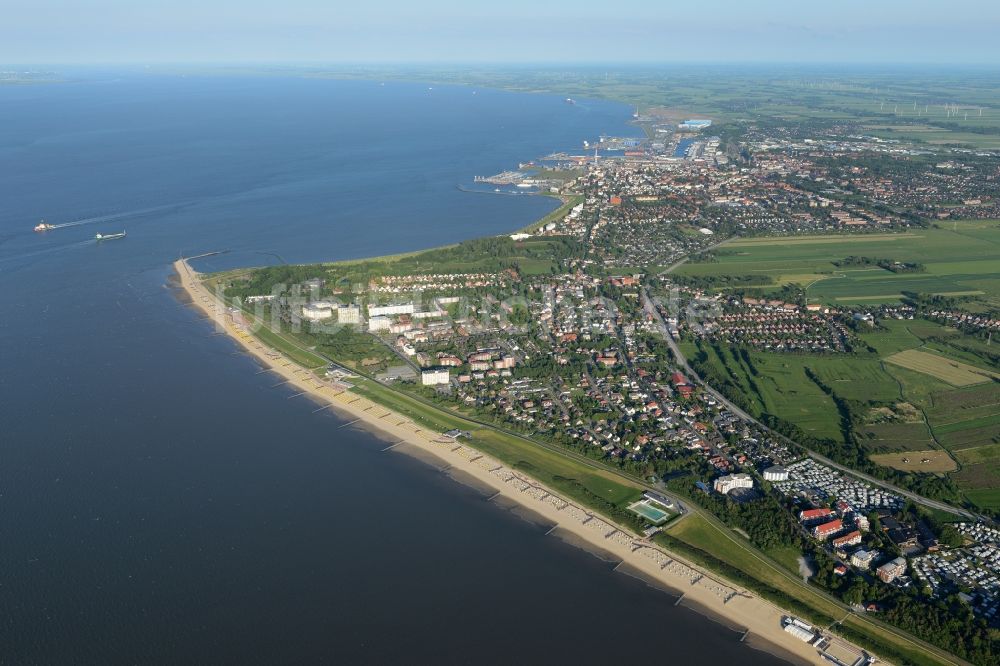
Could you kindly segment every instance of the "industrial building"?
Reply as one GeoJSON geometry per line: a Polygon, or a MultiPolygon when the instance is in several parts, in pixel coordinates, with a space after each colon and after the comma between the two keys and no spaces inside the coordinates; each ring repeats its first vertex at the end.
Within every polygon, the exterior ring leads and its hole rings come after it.
{"type": "Polygon", "coordinates": [[[679,124],[679,129],[684,130],[702,130],[712,126],[712,121],[708,119],[688,119],[679,124]]]}

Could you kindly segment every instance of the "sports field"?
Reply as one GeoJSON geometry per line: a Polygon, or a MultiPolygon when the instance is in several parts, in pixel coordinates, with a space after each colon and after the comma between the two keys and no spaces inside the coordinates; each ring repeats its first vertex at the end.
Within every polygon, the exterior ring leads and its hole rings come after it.
{"type": "Polygon", "coordinates": [[[676,271],[683,275],[768,275],[779,285],[796,283],[805,287],[808,300],[838,306],[898,301],[907,292],[946,295],[970,295],[987,304],[1000,305],[1000,225],[995,221],[963,221],[943,224],[941,228],[922,229],[904,233],[890,233],[819,235],[738,239],[725,243],[716,250],[713,261],[686,264],[676,271]],[[862,256],[923,264],[924,272],[896,273],[874,266],[838,267],[833,263],[849,256],[862,256]]]}

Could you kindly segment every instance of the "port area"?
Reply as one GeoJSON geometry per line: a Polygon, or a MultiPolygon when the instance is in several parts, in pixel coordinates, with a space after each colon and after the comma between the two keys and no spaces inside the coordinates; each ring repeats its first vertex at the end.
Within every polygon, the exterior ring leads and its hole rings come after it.
{"type": "Polygon", "coordinates": [[[490,176],[475,176],[473,182],[494,185],[516,185],[523,182],[529,176],[525,173],[520,171],[513,171],[509,170],[490,176]]]}

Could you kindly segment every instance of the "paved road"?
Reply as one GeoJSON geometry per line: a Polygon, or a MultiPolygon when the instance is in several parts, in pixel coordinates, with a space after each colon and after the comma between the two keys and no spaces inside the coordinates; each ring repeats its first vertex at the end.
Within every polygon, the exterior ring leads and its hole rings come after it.
{"type": "MultiPolygon", "coordinates": [[[[642,304],[645,310],[654,318],[675,358],[676,363],[692,381],[700,385],[721,404],[741,418],[755,424],[776,438],[795,445],[804,448],[780,433],[774,431],[731,402],[726,397],[703,381],[690,365],[674,339],[671,335],[661,314],[649,296],[644,287],[641,291],[642,304]]],[[[808,449],[804,449],[809,457],[821,463],[895,493],[923,506],[943,511],[973,520],[982,520],[982,516],[937,500],[930,499],[832,461],[819,453],[808,449]]]]}

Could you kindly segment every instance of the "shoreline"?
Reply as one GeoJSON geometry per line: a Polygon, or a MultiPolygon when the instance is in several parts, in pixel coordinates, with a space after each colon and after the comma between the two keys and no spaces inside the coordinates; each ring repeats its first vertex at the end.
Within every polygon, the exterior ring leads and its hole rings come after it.
{"type": "Polygon", "coordinates": [[[725,628],[740,627],[745,633],[741,642],[748,642],[748,648],[762,650],[792,663],[827,664],[816,649],[783,630],[780,619],[787,614],[769,602],[719,579],[715,576],[632,534],[601,516],[562,497],[538,482],[465,444],[420,426],[410,419],[350,391],[348,385],[323,380],[254,337],[201,282],[200,276],[183,258],[172,264],[180,285],[194,306],[202,311],[217,327],[269,370],[280,376],[288,387],[306,394],[319,405],[316,411],[332,408],[355,419],[355,423],[377,431],[387,443],[387,450],[402,444],[442,461],[449,470],[475,481],[478,488],[491,488],[495,493],[492,499],[502,497],[537,515],[568,536],[611,555],[624,567],[673,595],[681,595],[674,605],[695,605],[694,610],[710,617],[719,616],[718,622],[725,628]]]}

